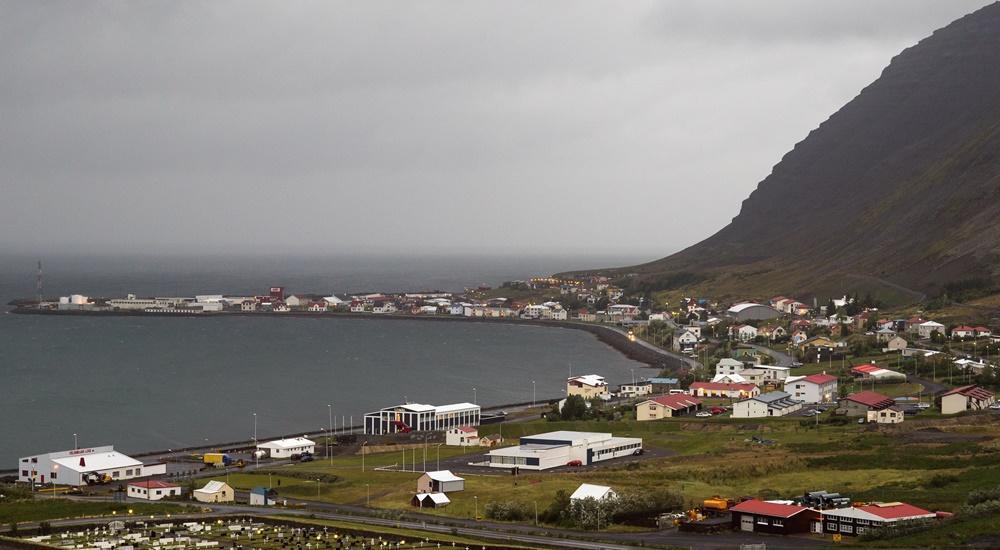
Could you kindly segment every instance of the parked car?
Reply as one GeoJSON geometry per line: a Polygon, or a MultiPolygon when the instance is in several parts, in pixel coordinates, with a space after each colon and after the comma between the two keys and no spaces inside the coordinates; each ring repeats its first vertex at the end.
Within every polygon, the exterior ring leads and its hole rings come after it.
{"type": "Polygon", "coordinates": [[[1000,410],[1000,403],[995,403],[989,407],[992,410],[1000,410]]]}
{"type": "Polygon", "coordinates": [[[712,415],[716,415],[725,413],[728,410],[724,407],[712,407],[709,411],[712,415]]]}
{"type": "Polygon", "coordinates": [[[307,453],[300,456],[300,462],[310,462],[314,460],[313,454],[309,454],[307,453]]]}
{"type": "Polygon", "coordinates": [[[570,460],[566,465],[570,467],[577,467],[582,466],[582,461],[580,460],[570,460]]]}
{"type": "Polygon", "coordinates": [[[929,409],[932,405],[929,403],[918,403],[914,405],[917,409],[921,409],[921,410],[925,409],[929,409]]]}
{"type": "Polygon", "coordinates": [[[700,411],[694,416],[703,418],[708,417],[712,417],[713,415],[711,412],[707,411],[700,411]]]}

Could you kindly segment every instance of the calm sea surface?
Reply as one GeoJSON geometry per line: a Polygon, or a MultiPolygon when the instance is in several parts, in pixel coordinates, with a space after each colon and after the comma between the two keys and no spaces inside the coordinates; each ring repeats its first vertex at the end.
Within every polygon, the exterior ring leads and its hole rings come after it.
{"type": "MultiPolygon", "coordinates": [[[[249,437],[252,433],[252,413],[256,411],[259,436],[322,429],[328,424],[328,403],[337,415],[356,421],[367,411],[406,400],[436,404],[476,400],[483,405],[530,401],[533,379],[539,399],[560,396],[567,374],[601,373],[615,384],[631,379],[632,373],[648,375],[642,364],[630,361],[589,334],[573,330],[524,326],[341,319],[263,318],[203,318],[53,317],[0,314],[0,469],[14,468],[17,456],[70,447],[77,432],[81,445],[113,444],[125,451],[143,451],[249,437]]],[[[388,258],[368,257],[259,259],[222,257],[214,258],[45,258],[45,295],[185,295],[219,293],[263,293],[269,285],[285,285],[289,292],[357,292],[367,290],[448,290],[576,268],[629,263],[649,259],[640,257],[548,258],[388,258]]],[[[0,256],[0,301],[34,294],[34,258],[0,256]]]]}

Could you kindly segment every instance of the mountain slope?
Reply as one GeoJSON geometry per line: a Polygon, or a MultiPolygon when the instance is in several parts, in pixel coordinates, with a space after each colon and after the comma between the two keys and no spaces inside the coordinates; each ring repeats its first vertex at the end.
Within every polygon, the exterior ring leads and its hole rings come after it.
{"type": "Polygon", "coordinates": [[[697,290],[723,289],[723,293],[764,296],[773,292],[806,295],[865,289],[914,289],[909,296],[938,292],[947,283],[996,275],[1000,266],[1000,6],[998,2],[956,21],[895,57],[879,78],[793,148],[743,203],[740,214],[715,235],[672,256],[647,264],[605,272],[632,274],[631,285],[657,289],[695,280],[697,290]]]}

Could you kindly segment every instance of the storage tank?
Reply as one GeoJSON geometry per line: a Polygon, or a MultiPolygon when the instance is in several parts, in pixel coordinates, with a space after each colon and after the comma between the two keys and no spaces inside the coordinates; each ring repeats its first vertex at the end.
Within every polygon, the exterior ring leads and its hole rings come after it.
{"type": "Polygon", "coordinates": [[[84,305],[88,303],[88,299],[85,295],[74,294],[70,296],[70,303],[76,305],[84,305]]]}

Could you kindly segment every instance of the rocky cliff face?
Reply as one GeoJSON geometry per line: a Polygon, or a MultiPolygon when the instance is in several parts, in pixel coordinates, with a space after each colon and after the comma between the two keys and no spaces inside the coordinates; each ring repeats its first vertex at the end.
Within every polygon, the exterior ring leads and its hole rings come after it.
{"type": "Polygon", "coordinates": [[[996,276],[1000,265],[1000,2],[957,20],[894,58],[881,76],[791,150],[743,203],[741,212],[729,225],[710,238],[668,258],[618,271],[634,273],[633,280],[651,287],[677,279],[677,273],[695,274],[725,286],[731,276],[740,280],[734,292],[810,292],[837,286],[849,291],[853,279],[935,293],[946,283],[975,277],[996,276]]]}

